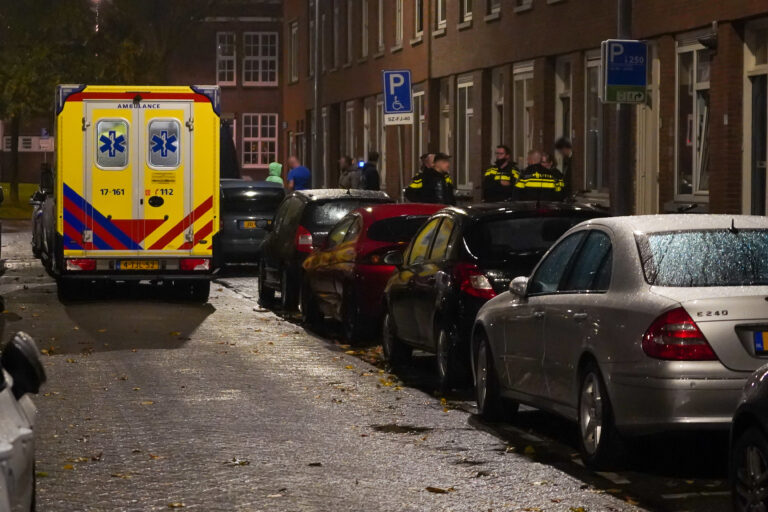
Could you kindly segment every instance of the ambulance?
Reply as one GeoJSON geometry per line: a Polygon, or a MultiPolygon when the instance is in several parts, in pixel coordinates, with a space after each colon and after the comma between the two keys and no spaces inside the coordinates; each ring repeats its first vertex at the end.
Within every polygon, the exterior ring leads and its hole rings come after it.
{"type": "Polygon", "coordinates": [[[219,225],[220,90],[214,86],[107,86],[59,85],[56,92],[55,199],[55,219],[51,219],[53,245],[48,270],[57,280],[62,299],[75,299],[97,281],[149,281],[166,284],[181,296],[192,300],[206,302],[211,280],[217,269],[214,252],[219,225]]]}

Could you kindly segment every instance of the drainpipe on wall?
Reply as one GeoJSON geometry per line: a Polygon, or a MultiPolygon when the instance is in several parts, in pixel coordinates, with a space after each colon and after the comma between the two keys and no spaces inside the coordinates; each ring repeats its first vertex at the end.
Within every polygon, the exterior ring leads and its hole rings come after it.
{"type": "Polygon", "coordinates": [[[315,26],[314,35],[312,43],[314,47],[313,66],[314,70],[313,77],[313,109],[311,143],[311,180],[313,188],[318,188],[323,185],[321,182],[321,176],[325,174],[320,172],[323,160],[320,154],[319,138],[321,127],[321,79],[320,56],[320,0],[314,0],[314,14],[315,26]]]}

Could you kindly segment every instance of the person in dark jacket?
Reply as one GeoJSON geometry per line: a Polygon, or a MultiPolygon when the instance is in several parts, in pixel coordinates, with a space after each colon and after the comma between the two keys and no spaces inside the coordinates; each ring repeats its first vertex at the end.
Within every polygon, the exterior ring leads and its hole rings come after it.
{"type": "Polygon", "coordinates": [[[422,174],[422,186],[420,198],[420,202],[455,205],[454,186],[449,174],[450,166],[450,156],[444,153],[437,153],[434,157],[433,168],[425,169],[422,174]]]}
{"type": "Polygon", "coordinates": [[[519,171],[512,161],[510,148],[504,145],[500,145],[496,147],[496,162],[484,172],[482,184],[482,194],[484,202],[494,202],[514,199],[516,195],[516,190],[515,185],[520,175],[519,171]]]}
{"type": "Polygon", "coordinates": [[[368,155],[368,159],[361,172],[361,181],[362,189],[367,190],[373,190],[377,191],[380,190],[380,176],[377,167],[379,157],[379,153],[375,151],[371,151],[368,155]]]}
{"type": "Polygon", "coordinates": [[[566,198],[573,196],[572,179],[572,165],[573,151],[572,146],[569,140],[565,138],[559,138],[555,144],[555,149],[559,154],[561,159],[564,184],[563,192],[566,198]]]}
{"type": "Polygon", "coordinates": [[[564,198],[563,190],[564,186],[563,177],[559,170],[551,166],[551,159],[547,160],[550,162],[548,169],[546,162],[542,165],[542,153],[538,151],[534,150],[528,153],[528,165],[521,175],[516,185],[519,200],[540,201],[562,201],[564,198]]]}
{"type": "Polygon", "coordinates": [[[424,154],[420,156],[421,166],[418,172],[413,177],[411,182],[405,190],[404,194],[407,200],[411,202],[421,202],[421,198],[423,187],[423,175],[426,169],[432,169],[434,154],[424,154]]]}

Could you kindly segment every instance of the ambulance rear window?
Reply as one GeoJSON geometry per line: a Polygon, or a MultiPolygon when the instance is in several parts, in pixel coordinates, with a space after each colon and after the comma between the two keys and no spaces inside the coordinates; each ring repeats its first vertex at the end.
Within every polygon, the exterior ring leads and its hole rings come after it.
{"type": "Polygon", "coordinates": [[[107,170],[121,170],[127,167],[129,159],[129,126],[127,121],[119,119],[102,119],[97,122],[96,129],[96,162],[98,167],[107,170]]]}
{"type": "Polygon", "coordinates": [[[157,119],[150,121],[148,128],[148,143],[149,163],[152,168],[167,170],[171,170],[177,168],[180,163],[180,142],[179,138],[180,128],[180,124],[177,120],[169,119],[157,119]]]}

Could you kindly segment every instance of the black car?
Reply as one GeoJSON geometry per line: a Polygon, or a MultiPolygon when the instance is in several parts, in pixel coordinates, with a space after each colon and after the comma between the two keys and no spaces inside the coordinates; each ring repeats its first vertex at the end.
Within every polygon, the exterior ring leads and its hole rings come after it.
{"type": "Polygon", "coordinates": [[[731,429],[730,458],[730,477],[734,511],[739,512],[768,510],[768,364],[754,372],[743,389],[742,396],[733,418],[731,429]]]}
{"type": "Polygon", "coordinates": [[[394,253],[386,257],[399,268],[391,277],[385,289],[386,306],[382,340],[384,356],[393,367],[408,361],[414,347],[437,354],[437,368],[441,387],[448,388],[469,375],[470,360],[469,343],[471,328],[478,311],[485,302],[507,289],[512,278],[519,275],[527,275],[550,246],[571,227],[590,218],[607,216],[606,212],[590,206],[559,203],[510,202],[446,208],[430,218],[416,235],[401,258],[394,253]]]}
{"type": "Polygon", "coordinates": [[[282,306],[287,311],[296,310],[298,303],[298,296],[302,281],[302,263],[312,250],[323,245],[330,229],[345,215],[356,208],[374,204],[389,203],[394,202],[386,193],[378,191],[331,189],[296,191],[287,196],[281,204],[276,215],[272,230],[263,241],[259,272],[259,298],[263,306],[273,302],[275,291],[280,291],[282,306]]]}
{"type": "Polygon", "coordinates": [[[277,210],[285,195],[283,187],[279,184],[261,181],[253,181],[237,179],[222,179],[220,209],[222,222],[218,240],[221,263],[235,263],[258,262],[262,242],[271,228],[277,210]]]}

